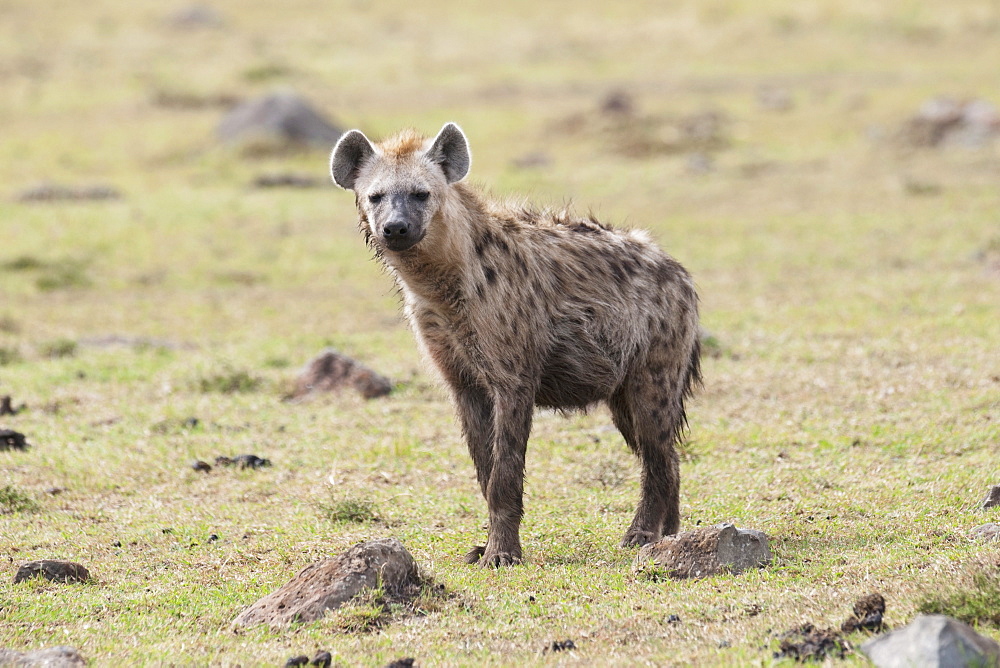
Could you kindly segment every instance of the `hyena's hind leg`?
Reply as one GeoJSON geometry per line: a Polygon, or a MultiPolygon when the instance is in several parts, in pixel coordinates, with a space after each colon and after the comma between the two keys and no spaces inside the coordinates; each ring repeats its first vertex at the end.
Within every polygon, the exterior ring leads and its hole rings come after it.
{"type": "Polygon", "coordinates": [[[662,536],[677,533],[680,527],[679,493],[680,485],[679,459],[676,447],[685,426],[684,399],[700,376],[697,366],[699,352],[696,348],[679,361],[676,356],[652,351],[649,362],[627,379],[611,398],[609,404],[615,423],[631,449],[639,456],[642,465],[641,496],[634,518],[621,543],[623,547],[639,546],[659,540],[662,536]]]}

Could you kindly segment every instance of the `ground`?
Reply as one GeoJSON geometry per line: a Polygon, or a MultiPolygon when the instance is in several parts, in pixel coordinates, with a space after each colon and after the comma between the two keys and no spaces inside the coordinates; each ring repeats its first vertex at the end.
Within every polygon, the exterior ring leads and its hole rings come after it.
{"type": "Polygon", "coordinates": [[[1000,147],[917,149],[898,139],[897,130],[930,96],[982,97],[1000,104],[1000,7],[994,2],[815,2],[511,3],[485,11],[473,4],[378,2],[212,2],[220,25],[177,26],[172,18],[185,4],[0,0],[0,391],[29,409],[0,423],[29,437],[27,452],[0,452],[0,648],[72,645],[96,663],[281,665],[290,656],[327,649],[344,665],[380,665],[408,655],[427,665],[770,663],[781,633],[805,623],[837,628],[859,596],[881,591],[890,627],[907,623],[923,598],[998,548],[968,539],[968,530],[999,516],[975,506],[1000,476],[1000,227],[1000,147]],[[638,497],[638,469],[604,409],[568,418],[539,412],[529,446],[523,567],[496,571],[466,566],[460,557],[484,537],[485,506],[446,395],[421,362],[389,279],[370,258],[356,229],[353,196],[335,189],[253,189],[256,176],[281,171],[326,178],[324,150],[247,155],[212,136],[227,101],[279,89],[295,89],[338,123],[376,136],[408,125],[433,134],[448,120],[461,124],[473,146],[472,178],[497,194],[592,211],[607,223],[645,228],[695,276],[715,355],[704,360],[705,386],[693,403],[682,471],[682,529],[727,521],[771,535],[775,564],[760,571],[695,581],[652,580],[632,574],[634,552],[617,547],[638,497]],[[442,592],[362,633],[337,616],[289,631],[229,630],[239,611],[313,561],[382,535],[399,537],[442,592]],[[282,401],[299,366],[329,345],[397,380],[395,394],[369,402],[348,392],[299,403],[282,401]],[[87,585],[10,584],[19,563],[44,557],[84,562],[97,580],[87,585]],[[90,202],[19,202],[18,194],[39,182],[116,188],[121,198],[90,202]],[[194,471],[190,462],[248,453],[271,459],[271,468],[194,471]],[[571,638],[576,649],[543,651],[571,638]]]}

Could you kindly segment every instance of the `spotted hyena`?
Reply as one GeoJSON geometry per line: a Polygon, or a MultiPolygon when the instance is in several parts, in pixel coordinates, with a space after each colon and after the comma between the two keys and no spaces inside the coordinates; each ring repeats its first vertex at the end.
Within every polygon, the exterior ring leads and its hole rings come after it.
{"type": "Polygon", "coordinates": [[[330,156],[332,176],[337,185],[355,192],[361,233],[398,284],[420,348],[440,372],[451,391],[490,515],[487,542],[470,550],[466,560],[492,566],[518,563],[523,555],[518,531],[523,513],[523,474],[534,405],[570,411],[605,401],[621,434],[642,462],[641,500],[621,545],[628,547],[651,542],[679,530],[679,466],[675,447],[685,426],[684,402],[700,379],[697,296],[690,275],[679,263],[658,249],[644,232],[613,229],[593,219],[498,202],[462,182],[472,164],[467,139],[459,127],[448,123],[433,140],[407,130],[376,145],[357,129],[344,134],[330,156]]]}

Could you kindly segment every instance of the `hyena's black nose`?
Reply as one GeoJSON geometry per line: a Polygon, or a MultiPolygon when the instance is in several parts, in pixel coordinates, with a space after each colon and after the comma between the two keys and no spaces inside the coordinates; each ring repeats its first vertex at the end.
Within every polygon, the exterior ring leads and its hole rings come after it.
{"type": "Polygon", "coordinates": [[[386,224],[383,229],[383,234],[386,239],[397,239],[406,238],[408,231],[408,226],[405,222],[399,221],[395,221],[386,224]]]}

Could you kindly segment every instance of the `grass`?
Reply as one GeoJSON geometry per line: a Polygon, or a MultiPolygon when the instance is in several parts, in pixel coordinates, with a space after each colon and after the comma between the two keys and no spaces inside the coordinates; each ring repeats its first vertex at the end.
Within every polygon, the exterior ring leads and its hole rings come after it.
{"type": "Polygon", "coordinates": [[[324,516],[336,523],[362,523],[378,521],[378,512],[374,503],[368,500],[348,499],[333,499],[328,503],[321,503],[317,506],[324,516]]]}
{"type": "Polygon", "coordinates": [[[947,615],[974,626],[985,625],[1000,627],[1000,568],[995,564],[971,569],[971,573],[966,576],[966,582],[950,582],[943,585],[942,590],[929,593],[919,603],[918,610],[923,613],[947,615]]]}
{"type": "Polygon", "coordinates": [[[0,392],[30,409],[0,421],[33,444],[28,452],[0,452],[0,488],[39,504],[35,511],[1,511],[0,648],[74,645],[95,664],[280,665],[291,656],[329,649],[343,665],[381,665],[407,655],[424,665],[743,665],[768,662],[776,635],[804,623],[838,627],[856,597],[878,590],[887,598],[886,623],[904,625],[950,579],[971,597],[980,589],[963,566],[994,554],[997,546],[969,539],[968,530],[999,516],[975,505],[1000,477],[1000,327],[996,248],[1000,148],[911,150],[889,141],[897,127],[932,94],[995,98],[1000,19],[995,3],[685,1],[677,3],[508,3],[485,12],[473,5],[364,3],[336,9],[317,3],[213,2],[224,25],[183,31],[170,23],[168,6],[107,0],[83,3],[4,4],[0,24],[0,184],[0,392]],[[609,222],[645,228],[696,276],[706,331],[705,385],[689,409],[691,431],[681,466],[683,529],[729,521],[769,534],[776,562],[765,570],[682,582],[635,573],[634,552],[617,547],[639,494],[637,466],[603,408],[567,418],[539,411],[529,443],[523,566],[499,572],[467,567],[461,556],[484,539],[485,505],[448,399],[421,361],[388,277],[371,259],[358,234],[352,197],[332,188],[251,190],[259,173],[327,174],[323,151],[272,152],[250,157],[216,143],[221,105],[168,106],[155,102],[162,91],[193,100],[247,97],[285,87],[296,89],[340,124],[378,135],[408,124],[432,133],[448,120],[458,121],[473,142],[473,178],[499,193],[558,207],[568,200],[609,222]],[[424,597],[420,613],[377,613],[376,597],[357,602],[356,617],[382,620],[365,633],[338,627],[333,617],[288,631],[228,628],[239,611],[310,564],[365,539],[397,536],[448,595],[424,597]],[[368,402],[349,392],[295,403],[281,394],[305,362],[330,345],[395,380],[393,395],[368,402]],[[10,582],[19,563],[44,557],[79,560],[96,578],[84,587],[10,582]],[[38,182],[113,186],[123,197],[99,202],[20,203],[17,194],[38,182]],[[724,116],[724,139],[705,160],[679,145],[675,121],[708,111],[724,116]],[[625,91],[643,122],[634,133],[617,133],[598,111],[612,91],[625,91]],[[271,468],[193,471],[191,461],[243,453],[267,457],[271,468]],[[758,103],[762,87],[787,92],[791,107],[779,112],[758,103]],[[77,342],[72,355],[47,355],[52,342],[77,342]],[[157,345],[95,345],[110,335],[157,345]],[[573,651],[543,651],[569,638],[573,651]]]}
{"type": "Polygon", "coordinates": [[[205,375],[198,378],[195,383],[196,387],[203,393],[221,393],[226,394],[255,392],[261,387],[263,380],[244,369],[235,369],[228,367],[221,371],[205,375]]]}
{"type": "Polygon", "coordinates": [[[41,508],[36,501],[28,494],[11,485],[6,485],[0,488],[0,515],[16,513],[35,512],[41,508]]]}

